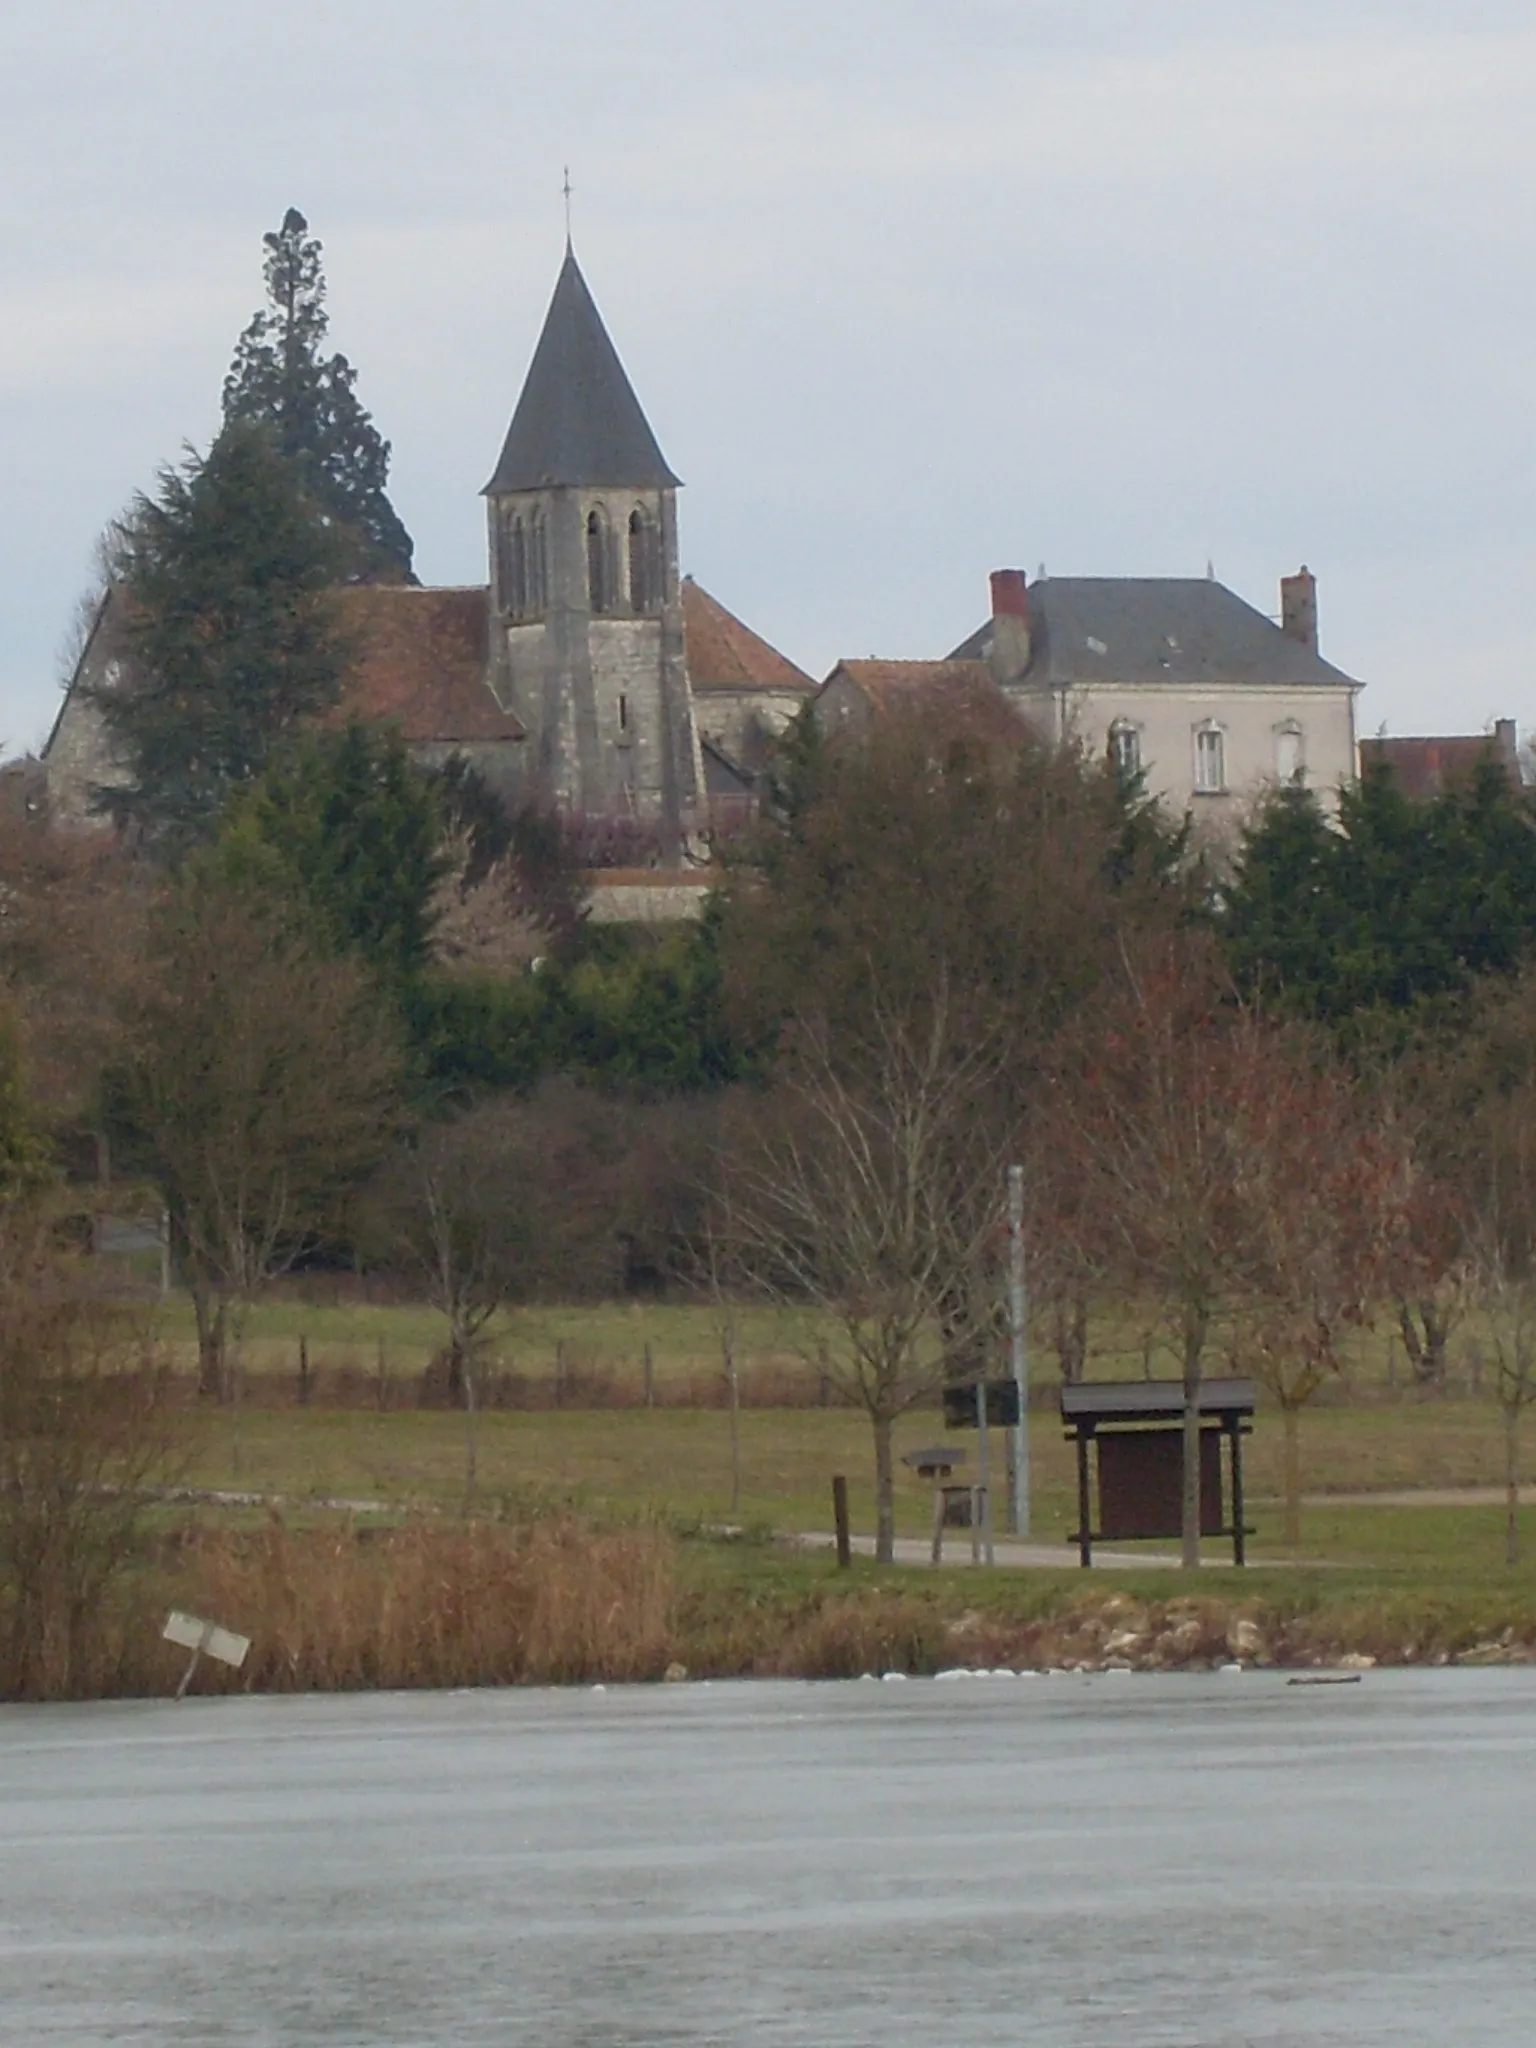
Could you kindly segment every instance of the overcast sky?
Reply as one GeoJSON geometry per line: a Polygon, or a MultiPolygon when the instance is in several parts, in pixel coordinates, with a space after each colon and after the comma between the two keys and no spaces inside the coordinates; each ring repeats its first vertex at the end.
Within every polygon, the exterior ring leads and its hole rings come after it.
{"type": "Polygon", "coordinates": [[[561,166],[572,166],[577,252],[683,493],[683,567],[813,674],[843,655],[943,654],[981,620],[991,567],[1118,575],[1216,574],[1255,605],[1276,609],[1278,576],[1306,561],[1319,576],[1324,653],[1364,681],[1361,731],[1474,731],[1499,713],[1536,721],[1532,563],[1536,540],[1536,7],[1519,0],[787,0],[750,8],[725,0],[263,0],[56,0],[4,10],[0,57],[0,741],[11,754],[43,741],[58,700],[59,653],[99,528],[185,444],[207,445],[234,339],[261,299],[261,235],[297,204],[324,241],[334,342],[359,369],[359,393],[394,446],[392,493],[428,582],[484,578],[481,500],[562,256],[561,166]]]}

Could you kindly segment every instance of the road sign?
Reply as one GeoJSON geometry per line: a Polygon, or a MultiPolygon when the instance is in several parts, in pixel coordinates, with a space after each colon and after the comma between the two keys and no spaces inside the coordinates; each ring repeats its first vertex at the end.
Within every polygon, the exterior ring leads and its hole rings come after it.
{"type": "Polygon", "coordinates": [[[163,1638],[191,1651],[191,1657],[176,1694],[177,1699],[184,1697],[201,1658],[205,1654],[236,1668],[242,1667],[250,1647],[250,1639],[207,1620],[173,1609],[162,1631],[163,1638]]]}
{"type": "MultiPolygon", "coordinates": [[[[986,1381],[985,1386],[986,1421],[993,1426],[1014,1427],[1020,1420],[1020,1391],[1016,1380],[1010,1378],[986,1381]]],[[[950,1428],[978,1428],[979,1420],[976,1382],[943,1386],[942,1393],[945,1425],[950,1428]]]]}

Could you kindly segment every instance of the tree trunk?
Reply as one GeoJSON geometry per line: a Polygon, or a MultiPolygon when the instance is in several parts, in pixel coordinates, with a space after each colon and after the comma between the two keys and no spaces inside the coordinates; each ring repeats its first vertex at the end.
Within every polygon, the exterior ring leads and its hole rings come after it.
{"type": "Polygon", "coordinates": [[[474,1366],[467,1355],[461,1355],[460,1367],[465,1419],[465,1480],[464,1513],[467,1518],[472,1511],[476,1493],[478,1469],[477,1412],[474,1366]]]}
{"type": "Polygon", "coordinates": [[[198,1392],[200,1397],[223,1400],[227,1394],[226,1362],[227,1344],[227,1306],[223,1298],[195,1279],[191,1288],[198,1341],[198,1392]]]}
{"type": "Polygon", "coordinates": [[[741,1499],[740,1394],[734,1333],[728,1330],[721,1334],[728,1396],[731,1468],[731,1496],[730,1511],[733,1517],[739,1515],[741,1499]]]}
{"type": "Polygon", "coordinates": [[[1513,1569],[1519,1562],[1519,1539],[1518,1520],[1519,1498],[1519,1438],[1521,1404],[1505,1401],[1504,1406],[1506,1524],[1506,1564],[1513,1569]]]}
{"type": "Polygon", "coordinates": [[[468,1343],[457,1328],[451,1328],[446,1366],[445,1395],[450,1406],[464,1404],[468,1365],[468,1343]]]}
{"type": "Polygon", "coordinates": [[[876,1559],[878,1563],[889,1564],[894,1561],[894,1489],[892,1420],[887,1416],[875,1413],[872,1417],[875,1453],[876,1495],[876,1559]]]}
{"type": "Polygon", "coordinates": [[[1283,1499],[1283,1540],[1292,1551],[1299,1547],[1301,1536],[1301,1463],[1299,1433],[1299,1408],[1288,1403],[1282,1406],[1284,1437],[1283,1499]]]}
{"type": "Polygon", "coordinates": [[[1069,1300],[1058,1301],[1054,1313],[1054,1338],[1062,1382],[1067,1386],[1081,1383],[1085,1369],[1088,1332],[1089,1307],[1086,1291],[1078,1288],[1069,1300]]]}
{"type": "Polygon", "coordinates": [[[1197,1310],[1186,1316],[1184,1330],[1181,1551],[1181,1564],[1186,1570],[1200,1567],[1201,1486],[1200,1461],[1201,1421],[1200,1417],[1201,1363],[1207,1317],[1197,1310]]]}
{"type": "Polygon", "coordinates": [[[1446,1372],[1446,1357],[1451,1321],[1449,1312],[1436,1306],[1432,1301],[1421,1300],[1416,1304],[1400,1299],[1398,1306],[1399,1326],[1416,1381],[1423,1386],[1444,1387],[1446,1372]]]}

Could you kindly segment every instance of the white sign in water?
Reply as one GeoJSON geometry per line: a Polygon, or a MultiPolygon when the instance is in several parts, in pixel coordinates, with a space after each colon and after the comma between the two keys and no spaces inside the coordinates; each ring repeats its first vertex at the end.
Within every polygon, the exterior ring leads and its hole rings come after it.
{"type": "Polygon", "coordinates": [[[250,1639],[211,1622],[180,1611],[172,1610],[162,1632],[164,1638],[197,1654],[207,1654],[238,1669],[242,1665],[250,1647],[250,1639]]]}

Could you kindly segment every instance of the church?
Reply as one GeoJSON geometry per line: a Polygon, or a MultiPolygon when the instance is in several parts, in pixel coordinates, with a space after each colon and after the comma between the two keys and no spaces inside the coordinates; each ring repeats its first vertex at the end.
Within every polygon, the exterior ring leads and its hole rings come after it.
{"type": "MultiPolygon", "coordinates": [[[[809,677],[679,570],[677,478],[665,460],[569,245],[530,367],[487,486],[486,583],[452,588],[393,584],[351,586],[338,594],[345,628],[358,652],[337,718],[392,724],[424,764],[465,757],[511,802],[537,799],[572,817],[632,820],[663,864],[675,864],[713,822],[727,826],[750,809],[755,781],[776,739],[816,689],[809,677]]],[[[115,682],[118,653],[111,599],[99,612],[42,755],[50,816],[66,825],[93,822],[92,791],[122,777],[87,689],[115,682]]]]}
{"type": "MultiPolygon", "coordinates": [[[[864,719],[899,702],[967,701],[998,722],[1113,757],[1174,811],[1223,832],[1266,786],[1303,779],[1329,803],[1357,771],[1354,706],[1360,685],[1319,654],[1316,582],[1306,569],[1282,579],[1278,614],[1264,614],[1213,578],[1026,578],[1018,569],[992,572],[990,618],[942,660],[844,661],[819,685],[679,569],[678,478],[667,464],[568,242],[541,334],[484,496],[487,521],[487,581],[467,587],[352,586],[338,596],[357,655],[338,717],[392,724],[425,764],[464,756],[512,803],[535,799],[574,819],[630,821],[645,864],[671,870],[700,858],[710,829],[727,829],[752,810],[757,780],[778,737],[807,702],[829,727],[864,719]]],[[[92,820],[92,790],[122,777],[86,688],[114,683],[112,601],[103,605],[43,755],[50,815],[67,824],[92,820]]]]}

